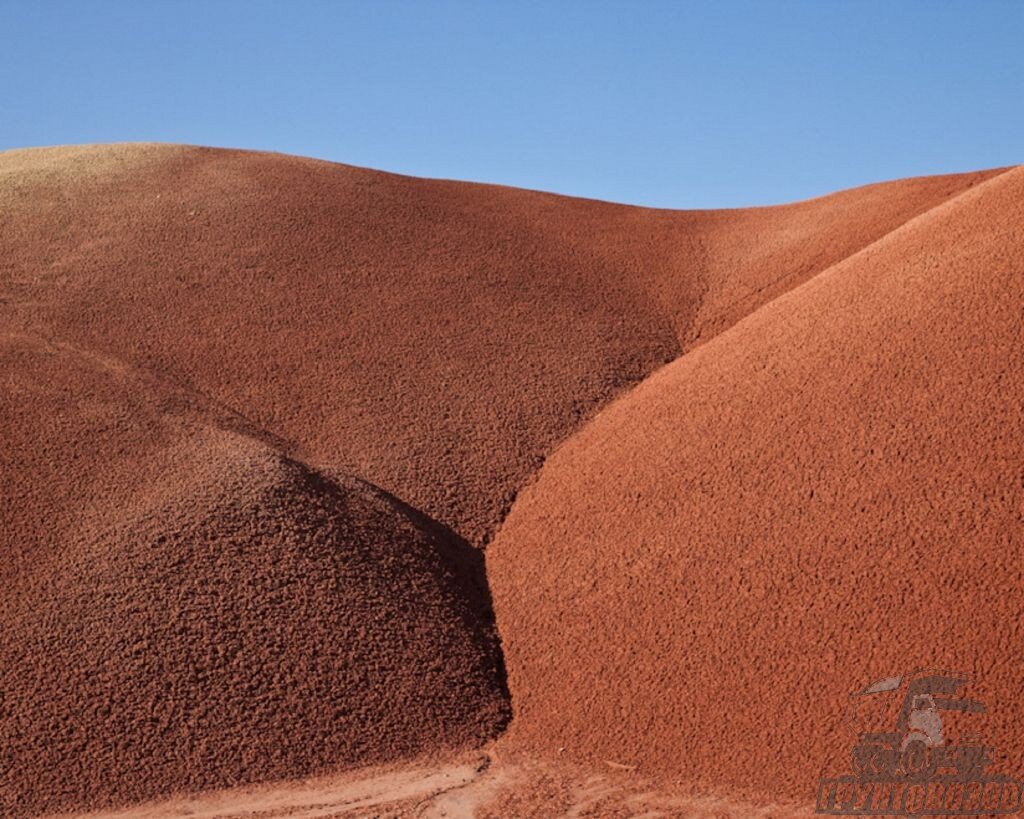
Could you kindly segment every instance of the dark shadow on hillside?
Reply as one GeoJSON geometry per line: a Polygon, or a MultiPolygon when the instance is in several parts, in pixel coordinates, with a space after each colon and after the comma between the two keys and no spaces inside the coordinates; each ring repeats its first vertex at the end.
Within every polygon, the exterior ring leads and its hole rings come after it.
{"type": "Polygon", "coordinates": [[[480,648],[498,685],[506,706],[496,734],[502,733],[511,719],[511,697],[500,637],[497,628],[492,596],[487,578],[484,551],[474,547],[450,527],[434,519],[397,497],[375,485],[355,476],[330,470],[317,470],[294,460],[306,473],[317,491],[344,498],[346,489],[359,488],[380,500],[408,521],[410,525],[428,535],[437,549],[439,567],[444,573],[451,587],[461,598],[466,606],[458,608],[467,633],[478,635],[480,648]]]}

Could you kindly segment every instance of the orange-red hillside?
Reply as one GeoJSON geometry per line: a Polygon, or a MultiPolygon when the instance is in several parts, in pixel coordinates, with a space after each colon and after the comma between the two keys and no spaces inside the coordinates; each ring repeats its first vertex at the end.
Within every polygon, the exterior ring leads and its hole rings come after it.
{"type": "MultiPolygon", "coordinates": [[[[1016,504],[1020,483],[1005,484],[1018,432],[1005,424],[1017,387],[1014,190],[1020,175],[991,172],[885,183],[779,208],[692,212],[643,209],[490,186],[415,179],[287,156],[173,146],[130,145],[12,151],[0,154],[0,627],[0,815],[119,804],[155,795],[478,746],[502,732],[510,707],[480,551],[547,456],[568,438],[501,532],[493,557],[521,742],[594,756],[615,744],[615,756],[729,784],[762,744],[728,748],[739,727],[779,710],[779,693],[760,685],[744,651],[784,680],[799,639],[813,652],[826,642],[805,613],[858,616],[889,600],[873,568],[880,560],[925,573],[896,587],[911,602],[895,629],[933,612],[927,590],[957,567],[963,595],[1017,543],[998,511],[1016,504]],[[756,691],[747,712],[722,724],[721,697],[756,691]],[[666,693],[706,678],[718,674],[678,709],[666,693]],[[640,387],[571,438],[611,398],[640,383],[640,387]],[[864,597],[845,579],[864,559],[864,597]],[[678,748],[700,734],[700,745],[680,763],[678,748]],[[804,582],[804,571],[825,572],[825,586],[804,582]],[[899,534],[907,547],[878,555],[899,534]]],[[[966,633],[987,632],[967,661],[1004,658],[1016,592],[1008,584],[997,602],[965,614],[966,633]]],[[[857,670],[852,647],[858,630],[836,619],[825,682],[857,670]]],[[[770,735],[798,767],[815,749],[803,717],[770,735]]],[[[895,630],[878,651],[885,661],[904,638],[895,630]]]]}
{"type": "Polygon", "coordinates": [[[484,185],[414,179],[294,157],[185,147],[142,145],[12,151],[0,155],[0,264],[3,271],[0,316],[5,325],[108,356],[204,395],[292,444],[298,454],[361,476],[452,527],[473,544],[487,540],[525,479],[594,406],[678,355],[681,346],[731,323],[775,292],[870,243],[908,218],[984,178],[986,174],[929,178],[869,187],[783,208],[716,212],[655,211],[484,185]]]}
{"type": "Polygon", "coordinates": [[[226,425],[204,423],[179,395],[145,390],[145,379],[101,361],[20,337],[4,341],[0,354],[8,379],[0,420],[11,439],[0,458],[11,485],[6,492],[0,688],[2,697],[0,815],[15,816],[136,801],[174,791],[301,775],[331,768],[481,745],[504,726],[508,707],[479,551],[360,480],[319,474],[226,425]]]}
{"type": "Polygon", "coordinates": [[[523,491],[488,552],[489,573],[514,703],[511,743],[576,759],[611,760],[695,784],[813,802],[819,773],[848,773],[851,744],[844,723],[848,693],[880,677],[921,668],[953,669],[975,676],[976,691],[992,709],[983,736],[1005,773],[1021,773],[1024,709],[1021,697],[1024,525],[1024,268],[1024,170],[1015,168],[953,199],[758,310],[726,332],[671,364],[604,411],[548,459],[538,481],[523,491]]]}

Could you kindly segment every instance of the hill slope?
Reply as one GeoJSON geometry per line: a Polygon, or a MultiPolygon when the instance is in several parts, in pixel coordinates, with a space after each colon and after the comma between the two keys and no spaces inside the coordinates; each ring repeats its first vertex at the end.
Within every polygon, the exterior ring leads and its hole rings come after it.
{"type": "MultiPolygon", "coordinates": [[[[585,713],[563,705],[579,697],[607,718],[593,674],[620,669],[622,647],[600,644],[607,658],[568,669],[581,630],[603,612],[577,596],[598,570],[621,572],[609,595],[640,598],[629,572],[659,570],[653,588],[689,570],[696,550],[658,551],[634,568],[617,564],[611,535],[626,524],[612,481],[629,472],[636,485],[634,538],[662,514],[695,526],[664,471],[632,472],[633,448],[651,448],[656,466],[685,446],[725,493],[765,401],[783,402],[763,372],[764,338],[779,334],[770,361],[793,355],[801,389],[839,365],[912,347],[921,294],[891,286],[878,310],[891,322],[864,339],[860,354],[826,333],[828,359],[803,358],[808,324],[823,332],[822,310],[844,316],[864,285],[855,271],[836,306],[798,299],[900,241],[899,264],[944,265],[971,248],[1006,248],[1014,222],[966,223],[934,237],[919,226],[1007,184],[995,171],[885,183],[778,208],[694,212],[650,210],[482,185],[416,179],[285,156],[173,146],[131,145],[13,151],[0,154],[0,424],[4,430],[0,490],[0,762],[9,775],[0,787],[0,808],[7,813],[115,804],[177,790],[211,787],[481,745],[506,725],[509,702],[480,551],[545,458],[613,397],[644,382],[608,414],[622,430],[607,432],[603,415],[557,455],[504,529],[494,555],[524,741],[564,731],[585,713]],[[552,680],[534,665],[545,654],[564,677],[552,680]],[[609,438],[608,457],[588,450],[601,428],[609,438]],[[652,432],[647,412],[672,419],[669,432],[652,432]],[[691,367],[706,374],[679,376],[681,394],[658,387],[691,367]],[[590,531],[578,511],[600,502],[590,531]]],[[[929,352],[951,403],[994,371],[968,347],[929,352]]],[[[766,442],[764,471],[798,445],[795,429],[818,429],[823,441],[807,457],[835,458],[819,418],[790,405],[766,442]]],[[[630,748],[658,712],[653,690],[632,682],[607,694],[633,699],[638,721],[622,723],[620,739],[630,748]]],[[[971,343],[986,344],[1017,305],[1008,297],[992,306],[978,302],[971,343]]],[[[648,601],[635,649],[665,659],[652,635],[670,628],[648,601]]],[[[600,726],[576,727],[579,753],[601,747],[600,726]]],[[[697,724],[668,720],[658,737],[673,742],[697,724]]],[[[686,771],[732,778],[711,756],[686,771]]],[[[719,576],[693,587],[714,603],[719,576]]],[[[703,517],[730,537],[732,518],[703,517]]],[[[953,290],[954,306],[980,295],[953,290]]]]}
{"type": "Polygon", "coordinates": [[[310,774],[320,770],[477,746],[493,737],[508,720],[507,694],[479,554],[455,535],[358,480],[321,475],[238,432],[206,423],[170,395],[149,395],[132,375],[21,337],[4,345],[0,357],[14,375],[0,415],[8,431],[40,409],[40,435],[15,438],[0,457],[22,517],[30,507],[38,518],[33,528],[5,529],[5,581],[0,597],[4,639],[0,644],[0,813],[8,817],[118,804],[176,791],[310,774]]]}
{"type": "Polygon", "coordinates": [[[843,720],[847,693],[872,679],[919,668],[950,668],[976,676],[981,698],[993,707],[984,737],[1015,772],[1024,739],[1017,670],[1022,647],[1024,515],[1021,408],[1024,404],[1024,169],[1015,169],[963,194],[758,310],[738,325],[660,371],[600,414],[547,461],[538,481],[522,493],[487,555],[514,704],[511,743],[588,760],[611,759],[684,780],[780,798],[813,800],[819,771],[845,772],[850,748],[843,720]]]}
{"type": "Polygon", "coordinates": [[[280,155],[169,146],[134,145],[17,151],[0,154],[0,325],[110,357],[199,393],[291,443],[294,453],[367,479],[479,544],[488,539],[527,476],[594,408],[775,294],[876,239],[921,211],[982,180],[991,172],[888,183],[786,207],[717,212],[650,210],[490,186],[415,179],[280,155]]]}

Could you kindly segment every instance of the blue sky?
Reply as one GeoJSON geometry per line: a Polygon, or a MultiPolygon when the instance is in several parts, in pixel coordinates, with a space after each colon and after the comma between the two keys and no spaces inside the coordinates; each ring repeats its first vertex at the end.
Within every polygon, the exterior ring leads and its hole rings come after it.
{"type": "Polygon", "coordinates": [[[0,0],[0,148],[70,143],[151,140],[276,150],[417,175],[477,180],[662,207],[724,207],[789,201],[888,178],[1024,163],[1024,2],[1020,0],[790,0],[678,2],[629,1],[323,2],[229,2],[0,0]]]}

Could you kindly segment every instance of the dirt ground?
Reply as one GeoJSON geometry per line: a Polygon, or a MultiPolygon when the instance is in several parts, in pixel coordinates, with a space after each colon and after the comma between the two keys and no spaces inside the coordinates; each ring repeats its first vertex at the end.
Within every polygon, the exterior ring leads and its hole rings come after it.
{"type": "Polygon", "coordinates": [[[178,819],[227,819],[283,817],[309,819],[348,818],[373,819],[498,819],[502,817],[564,817],[570,819],[589,817],[647,819],[662,817],[781,819],[812,816],[812,808],[782,805],[762,807],[708,795],[685,795],[649,781],[618,763],[606,761],[604,770],[590,770],[547,760],[533,759],[493,749],[444,760],[426,760],[410,765],[374,767],[319,777],[176,796],[117,811],[71,815],[92,819],[178,819]]]}

